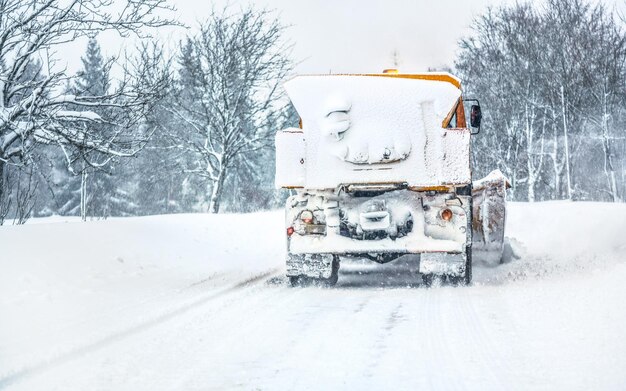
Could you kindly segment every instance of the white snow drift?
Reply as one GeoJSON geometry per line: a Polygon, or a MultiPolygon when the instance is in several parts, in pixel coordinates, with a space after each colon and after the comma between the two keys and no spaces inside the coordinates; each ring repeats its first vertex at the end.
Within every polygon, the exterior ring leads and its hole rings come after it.
{"type": "Polygon", "coordinates": [[[343,263],[338,286],[332,289],[289,288],[283,278],[284,235],[281,212],[246,215],[189,215],[145,217],[83,223],[47,223],[0,228],[0,389],[31,390],[74,390],[97,389],[133,390],[280,389],[623,389],[626,385],[626,307],[623,302],[626,295],[626,204],[549,202],[536,204],[510,204],[508,234],[519,256],[495,268],[476,268],[473,287],[420,288],[414,259],[401,260],[382,266],[368,262],[343,263]]]}

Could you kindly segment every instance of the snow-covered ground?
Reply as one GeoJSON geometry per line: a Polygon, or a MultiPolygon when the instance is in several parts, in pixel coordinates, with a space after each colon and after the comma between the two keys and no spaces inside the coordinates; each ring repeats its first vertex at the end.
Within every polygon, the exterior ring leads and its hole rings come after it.
{"type": "Polygon", "coordinates": [[[343,263],[336,288],[289,288],[283,276],[283,212],[242,215],[176,215],[89,222],[44,222],[0,229],[0,389],[33,390],[380,389],[625,389],[626,381],[626,204],[549,202],[533,204],[511,204],[507,234],[520,257],[494,269],[476,267],[473,287],[421,288],[416,267],[410,260],[384,265],[357,262],[343,263]]]}

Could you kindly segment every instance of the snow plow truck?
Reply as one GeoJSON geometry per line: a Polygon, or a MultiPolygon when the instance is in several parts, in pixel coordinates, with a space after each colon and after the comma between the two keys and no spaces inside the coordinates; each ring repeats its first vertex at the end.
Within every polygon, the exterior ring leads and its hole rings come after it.
{"type": "Polygon", "coordinates": [[[293,286],[314,282],[330,285],[337,283],[341,258],[364,258],[380,263],[387,263],[405,255],[419,256],[419,271],[425,285],[444,280],[454,284],[471,284],[473,249],[490,262],[498,262],[503,251],[506,188],[509,182],[497,171],[478,183],[472,197],[471,136],[479,133],[482,114],[477,100],[463,99],[460,80],[447,73],[402,74],[393,71],[377,74],[298,75],[285,83],[285,89],[300,118],[300,127],[281,130],[276,133],[276,187],[291,189],[292,195],[286,200],[286,274],[293,286]]]}

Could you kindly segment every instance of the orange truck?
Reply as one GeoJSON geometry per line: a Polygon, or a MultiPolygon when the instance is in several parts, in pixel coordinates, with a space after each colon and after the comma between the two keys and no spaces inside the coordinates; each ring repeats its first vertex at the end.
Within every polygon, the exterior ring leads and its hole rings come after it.
{"type": "Polygon", "coordinates": [[[425,284],[446,280],[453,284],[470,284],[472,276],[472,248],[480,249],[481,256],[502,253],[506,178],[493,172],[474,194],[480,205],[474,206],[472,194],[471,137],[479,132],[482,114],[478,102],[463,99],[460,81],[448,73],[405,74],[387,72],[379,74],[342,74],[297,76],[285,83],[285,88],[301,119],[300,127],[281,130],[276,135],[276,186],[293,191],[286,203],[286,274],[294,286],[316,282],[331,285],[337,283],[341,259],[364,258],[380,263],[386,263],[404,256],[419,257],[419,272],[425,284]],[[473,237],[480,237],[480,243],[474,243],[473,237]]]}

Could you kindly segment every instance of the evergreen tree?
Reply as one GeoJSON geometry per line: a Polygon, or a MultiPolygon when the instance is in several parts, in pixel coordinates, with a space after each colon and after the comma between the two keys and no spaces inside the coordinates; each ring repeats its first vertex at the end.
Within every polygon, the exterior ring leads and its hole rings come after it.
{"type": "MultiPolygon", "coordinates": [[[[105,218],[112,215],[128,215],[132,213],[132,205],[131,196],[128,191],[118,189],[114,177],[116,173],[118,160],[93,152],[89,152],[89,161],[106,161],[106,163],[95,167],[88,165],[83,151],[79,148],[72,158],[72,163],[66,171],[66,176],[61,193],[57,197],[60,214],[81,215],[84,219],[88,216],[99,218],[105,218]]],[[[98,97],[107,95],[110,88],[110,79],[109,75],[110,61],[105,60],[101,52],[100,46],[95,38],[89,38],[85,54],[81,57],[82,67],[68,92],[80,97],[98,97]]],[[[110,125],[102,123],[91,123],[87,125],[104,138],[111,132],[110,125]]],[[[101,107],[91,110],[99,115],[104,116],[108,114],[106,108],[101,107]]],[[[82,110],[77,107],[71,107],[72,110],[82,110]]]]}
{"type": "Polygon", "coordinates": [[[172,61],[164,56],[162,48],[157,45],[143,46],[140,58],[148,65],[149,70],[139,82],[147,83],[154,79],[165,79],[167,88],[162,91],[162,97],[147,114],[142,125],[143,131],[149,133],[153,133],[149,143],[139,156],[131,165],[133,171],[137,176],[136,180],[137,186],[135,194],[138,206],[137,213],[145,215],[149,214],[178,213],[190,210],[184,208],[181,202],[181,194],[185,177],[181,171],[178,163],[181,157],[172,141],[171,133],[177,132],[180,127],[179,123],[172,121],[171,116],[165,109],[174,94],[179,92],[173,87],[172,61]]]}
{"type": "Polygon", "coordinates": [[[106,94],[109,89],[110,85],[108,67],[102,54],[100,46],[95,38],[89,39],[85,55],[81,58],[82,68],[78,73],[78,79],[75,81],[74,88],[75,93],[86,96],[100,96],[106,94]]]}

